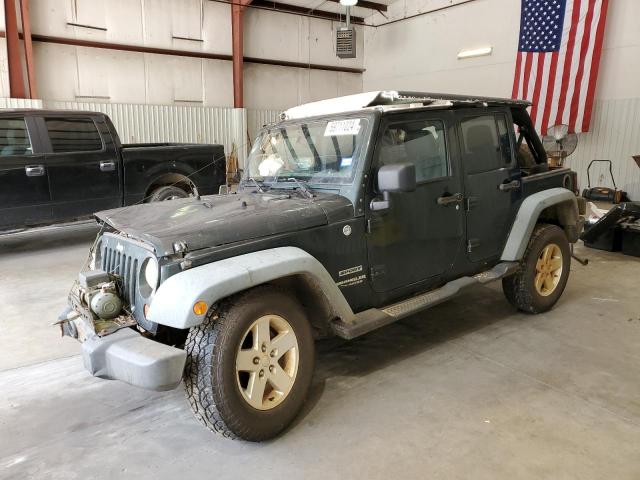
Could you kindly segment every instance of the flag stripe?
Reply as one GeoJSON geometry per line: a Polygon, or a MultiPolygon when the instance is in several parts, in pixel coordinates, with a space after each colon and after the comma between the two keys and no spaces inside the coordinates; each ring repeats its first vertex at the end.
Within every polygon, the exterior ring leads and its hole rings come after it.
{"type": "Polygon", "coordinates": [[[588,2],[586,18],[583,24],[583,35],[579,55],[577,72],[575,77],[574,86],[574,91],[571,99],[569,119],[569,125],[575,125],[578,114],[578,110],[582,80],[585,68],[585,61],[589,47],[591,30],[591,26],[593,19],[595,4],[595,0],[588,0],[588,2]]]}
{"type": "Polygon", "coordinates": [[[571,21],[571,25],[568,37],[561,88],[558,104],[558,112],[555,121],[556,125],[563,123],[563,119],[570,80],[571,67],[575,42],[579,20],[580,12],[580,0],[576,0],[573,4],[573,9],[571,21]]]}
{"type": "Polygon", "coordinates": [[[512,98],[520,98],[519,86],[520,88],[521,70],[522,58],[523,52],[518,52],[516,60],[515,74],[512,92],[512,98]]]}
{"type": "Polygon", "coordinates": [[[602,4],[602,0],[594,0],[593,13],[591,20],[587,26],[591,32],[587,49],[585,56],[585,65],[584,72],[580,79],[580,94],[577,103],[576,116],[573,123],[579,131],[583,124],[586,102],[586,97],[588,93],[588,84],[593,65],[593,58],[597,32],[597,27],[599,23],[601,8],[602,4]]]}
{"type": "Polygon", "coordinates": [[[534,54],[531,52],[527,52],[526,54],[524,71],[523,80],[522,94],[524,98],[528,98],[528,87],[530,79],[532,63],[534,54]]]}
{"type": "Polygon", "coordinates": [[[588,131],[590,126],[591,116],[594,102],[595,90],[597,82],[597,76],[599,68],[603,42],[604,30],[608,8],[609,0],[603,0],[600,12],[600,16],[597,28],[595,44],[587,93],[586,100],[585,109],[581,131],[588,131]]]}
{"type": "Polygon", "coordinates": [[[533,105],[531,111],[531,119],[533,124],[536,125],[536,119],[538,111],[538,107],[540,99],[540,91],[543,78],[543,73],[546,55],[544,54],[535,54],[537,59],[537,67],[535,83],[532,99],[533,105]]]}
{"type": "Polygon", "coordinates": [[[549,126],[549,119],[551,114],[551,110],[555,93],[556,75],[558,64],[559,53],[554,51],[551,55],[551,60],[548,84],[548,88],[546,96],[544,112],[542,119],[540,132],[542,135],[546,135],[549,126]]]}

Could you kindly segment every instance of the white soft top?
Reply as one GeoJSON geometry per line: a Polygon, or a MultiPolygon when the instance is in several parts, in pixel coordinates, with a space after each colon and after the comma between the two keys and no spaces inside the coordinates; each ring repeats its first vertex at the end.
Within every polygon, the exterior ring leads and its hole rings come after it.
{"type": "Polygon", "coordinates": [[[304,104],[289,109],[283,112],[282,117],[286,120],[303,118],[322,115],[342,113],[359,110],[369,107],[376,99],[383,98],[387,98],[391,100],[398,98],[399,94],[397,91],[372,91],[363,93],[333,98],[304,104]]]}

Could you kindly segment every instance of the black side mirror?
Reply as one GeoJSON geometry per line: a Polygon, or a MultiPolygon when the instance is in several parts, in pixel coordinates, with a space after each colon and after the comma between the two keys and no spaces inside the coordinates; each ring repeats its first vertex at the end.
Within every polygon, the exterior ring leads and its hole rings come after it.
{"type": "Polygon", "coordinates": [[[383,201],[373,199],[370,206],[372,210],[383,210],[389,208],[390,200],[389,193],[406,192],[413,192],[416,188],[416,178],[415,165],[412,163],[400,163],[382,166],[379,170],[377,176],[377,185],[378,189],[383,195],[383,201]]]}

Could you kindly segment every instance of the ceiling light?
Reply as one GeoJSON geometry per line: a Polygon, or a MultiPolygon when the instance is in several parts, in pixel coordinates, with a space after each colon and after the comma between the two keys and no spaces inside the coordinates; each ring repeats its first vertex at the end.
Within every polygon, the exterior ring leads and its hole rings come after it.
{"type": "Polygon", "coordinates": [[[354,6],[357,4],[358,0],[339,0],[339,3],[344,6],[354,6]]]}
{"type": "Polygon", "coordinates": [[[482,56],[491,55],[493,47],[489,46],[487,47],[483,47],[475,49],[463,50],[460,51],[457,56],[458,59],[462,59],[482,56]]]}

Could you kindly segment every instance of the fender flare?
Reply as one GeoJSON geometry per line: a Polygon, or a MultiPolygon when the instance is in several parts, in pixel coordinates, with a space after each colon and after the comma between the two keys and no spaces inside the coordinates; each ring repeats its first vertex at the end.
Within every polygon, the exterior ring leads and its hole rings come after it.
{"type": "Polygon", "coordinates": [[[347,322],[353,319],[354,313],[340,290],[331,276],[320,262],[307,252],[296,247],[280,247],[245,254],[189,269],[172,276],[162,283],[155,294],[150,306],[148,318],[152,322],[180,329],[184,329],[199,325],[204,321],[206,315],[198,315],[193,312],[193,305],[199,301],[205,301],[209,307],[222,299],[234,294],[270,281],[296,274],[306,274],[312,277],[325,295],[336,316],[347,322]]]}
{"type": "Polygon", "coordinates": [[[518,261],[522,259],[530,238],[541,212],[552,205],[565,204],[569,207],[560,212],[560,222],[565,228],[572,225],[576,225],[579,217],[577,200],[574,193],[564,188],[553,188],[538,192],[527,197],[521,204],[510,232],[501,257],[502,261],[518,261]]]}

